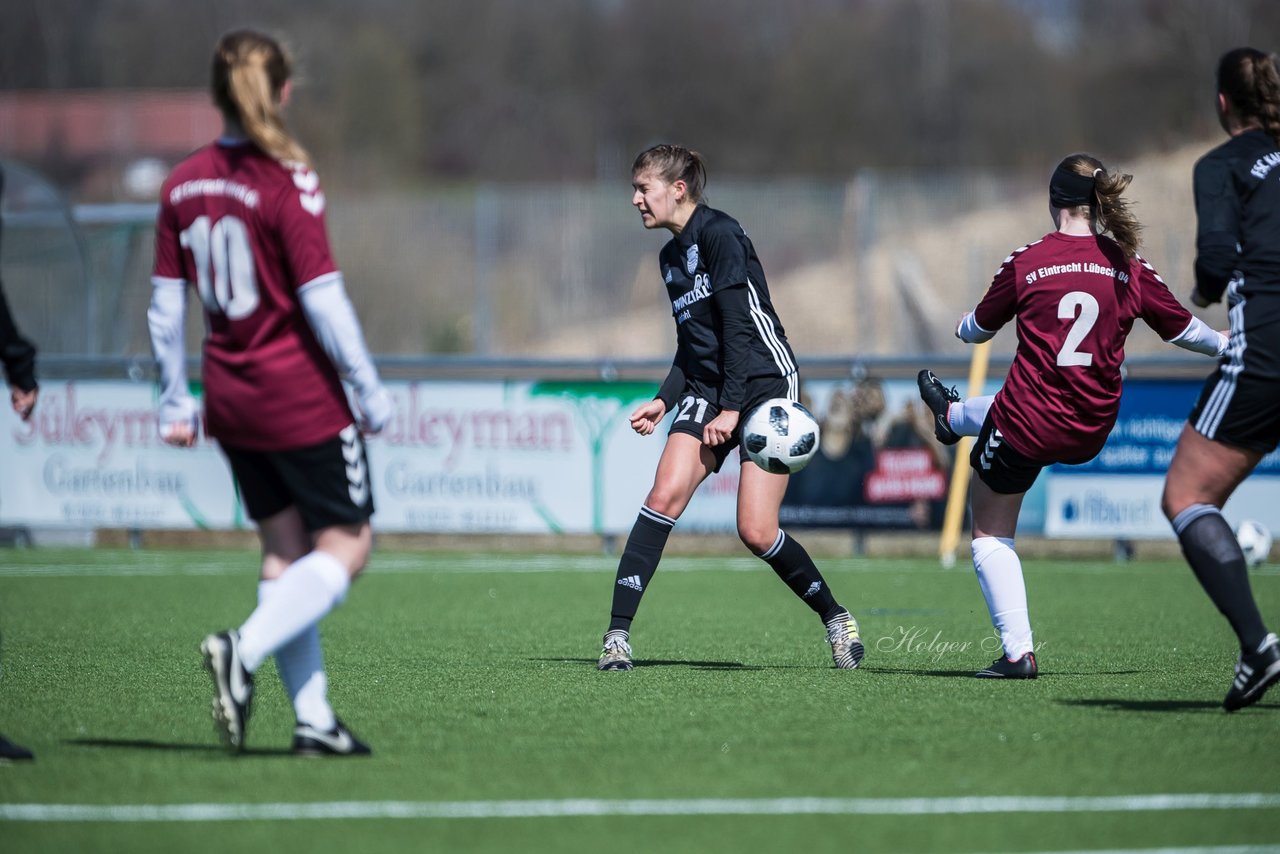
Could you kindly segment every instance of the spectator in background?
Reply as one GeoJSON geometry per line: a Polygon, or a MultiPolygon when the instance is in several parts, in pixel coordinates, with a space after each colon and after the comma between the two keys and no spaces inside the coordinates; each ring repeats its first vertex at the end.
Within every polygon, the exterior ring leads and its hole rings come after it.
{"type": "MultiPolygon", "coordinates": [[[[0,359],[3,363],[13,409],[22,420],[27,421],[32,416],[38,397],[38,385],[35,379],[36,348],[31,343],[21,336],[12,317],[4,292],[2,283],[0,283],[0,359]]],[[[0,734],[0,760],[32,760],[33,756],[31,750],[11,742],[0,734]]],[[[4,175],[0,168],[0,197],[3,193],[4,175]]]]}
{"type": "Polygon", "coordinates": [[[1016,317],[1019,344],[1004,384],[994,396],[963,401],[926,369],[918,374],[919,391],[934,417],[935,436],[948,445],[977,432],[971,459],[972,556],[979,583],[1005,654],[974,675],[984,678],[1032,679],[1038,674],[1021,563],[1013,545],[1022,501],[1043,468],[1054,463],[1083,464],[1099,454],[1118,416],[1125,342],[1136,320],[1141,319],[1167,342],[1209,356],[1223,353],[1227,337],[1208,328],[1175,299],[1153,268],[1138,253],[1140,227],[1123,195],[1133,176],[1109,172],[1097,158],[1075,153],[1058,164],[1049,183],[1050,213],[1057,230],[1013,252],[1003,262],[982,301],[962,318],[955,335],[967,344],[987,341],[1016,317]]]}
{"type": "Polygon", "coordinates": [[[1233,682],[1222,704],[1230,712],[1254,703],[1280,678],[1280,640],[1265,627],[1250,587],[1245,559],[1234,533],[1220,509],[1262,458],[1280,444],[1280,80],[1276,57],[1251,48],[1237,48],[1221,57],[1217,75],[1217,114],[1230,139],[1199,159],[1193,178],[1197,217],[1197,252],[1192,302],[1203,307],[1228,296],[1231,341],[1208,380],[1182,431],[1167,476],[1162,504],[1195,576],[1237,635],[1240,651],[1233,682]]]}
{"type": "Polygon", "coordinates": [[[161,376],[160,429],[166,443],[187,448],[197,440],[197,411],[185,378],[185,302],[188,283],[195,285],[204,306],[207,329],[204,348],[205,427],[226,455],[247,509],[258,528],[263,551],[258,606],[240,628],[208,635],[200,645],[214,682],[213,715],[224,741],[234,753],[243,749],[255,671],[273,654],[296,716],[292,750],[298,754],[351,756],[371,753],[335,716],[327,700],[327,683],[317,623],[345,599],[351,581],[366,565],[372,545],[373,500],[362,431],[378,432],[392,415],[392,402],[381,383],[329,247],[324,218],[326,200],[306,153],[285,128],[280,112],[291,91],[289,58],[275,40],[253,31],[235,31],[218,41],[213,62],[213,97],[224,118],[224,135],[178,165],[163,186],[157,223],[153,292],[148,321],[161,376]],[[342,385],[344,379],[355,389],[360,412],[354,417],[342,385]]]}

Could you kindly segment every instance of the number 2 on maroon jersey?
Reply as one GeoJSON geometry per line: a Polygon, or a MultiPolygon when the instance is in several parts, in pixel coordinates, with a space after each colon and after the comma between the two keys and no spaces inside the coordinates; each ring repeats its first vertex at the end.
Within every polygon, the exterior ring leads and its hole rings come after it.
{"type": "Polygon", "coordinates": [[[232,320],[241,319],[253,313],[260,301],[256,272],[247,227],[238,217],[227,215],[212,223],[208,216],[199,216],[179,236],[181,245],[191,250],[196,268],[198,293],[207,311],[212,314],[222,314],[232,320]]]}
{"type": "Polygon", "coordinates": [[[1056,361],[1058,366],[1091,366],[1093,359],[1093,354],[1079,351],[1078,348],[1095,324],[1099,314],[1099,307],[1096,300],[1091,294],[1080,291],[1073,291],[1064,295],[1058,304],[1058,319],[1074,319],[1056,361]],[[1079,307],[1078,317],[1076,311],[1079,307]]]}

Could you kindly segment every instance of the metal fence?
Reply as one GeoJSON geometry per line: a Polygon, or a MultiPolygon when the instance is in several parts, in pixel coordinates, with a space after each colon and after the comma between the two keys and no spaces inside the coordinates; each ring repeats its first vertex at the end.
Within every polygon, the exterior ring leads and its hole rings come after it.
{"type": "MultiPolygon", "coordinates": [[[[624,182],[604,184],[488,185],[363,194],[331,189],[328,229],[373,352],[399,358],[447,353],[486,358],[523,357],[603,360],[668,359],[675,336],[655,256],[668,233],[644,233],[624,182]]],[[[896,358],[917,354],[962,360],[966,350],[950,335],[956,318],[980,297],[1002,257],[1050,229],[1043,178],[967,173],[885,175],[867,171],[845,181],[713,182],[708,202],[735,215],[756,243],[787,331],[802,361],[829,357],[896,358]]],[[[154,205],[70,206],[39,176],[15,163],[6,163],[2,276],[20,326],[46,356],[143,357],[150,352],[144,316],[149,299],[154,205]]],[[[1188,291],[1192,236],[1188,162],[1148,169],[1133,187],[1146,226],[1146,255],[1165,273],[1176,293],[1188,291]]],[[[1150,335],[1134,335],[1129,353],[1183,358],[1150,335]]],[[[192,304],[187,346],[197,353],[202,321],[192,304]]],[[[997,338],[996,357],[1013,352],[1014,336],[997,338]]],[[[1212,311],[1206,320],[1225,326],[1212,311]]]]}

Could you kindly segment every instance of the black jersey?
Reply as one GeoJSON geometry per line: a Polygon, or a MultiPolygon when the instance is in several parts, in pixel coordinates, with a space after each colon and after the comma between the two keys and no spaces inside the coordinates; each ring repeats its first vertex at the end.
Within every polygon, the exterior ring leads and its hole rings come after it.
{"type": "Polygon", "coordinates": [[[1280,320],[1280,300],[1274,301],[1270,297],[1280,297],[1280,148],[1265,131],[1255,129],[1239,134],[1211,151],[1198,161],[1194,170],[1194,190],[1198,222],[1197,235],[1196,282],[1199,294],[1212,301],[1218,301],[1232,280],[1239,278],[1238,293],[1246,298],[1265,293],[1280,320]]]}
{"type": "Polygon", "coordinates": [[[677,351],[671,375],[659,394],[669,409],[687,376],[719,387],[719,408],[740,411],[750,379],[785,377],[796,373],[795,359],[770,298],[764,272],[751,241],[737,221],[723,212],[699,204],[681,232],[662,248],[659,258],[677,329],[677,351]]]}

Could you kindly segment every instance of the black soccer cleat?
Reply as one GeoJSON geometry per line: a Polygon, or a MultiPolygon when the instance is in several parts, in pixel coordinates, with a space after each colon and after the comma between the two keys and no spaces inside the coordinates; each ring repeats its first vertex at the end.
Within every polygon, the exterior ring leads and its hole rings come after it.
{"type": "Polygon", "coordinates": [[[958,402],[962,399],[954,387],[948,389],[929,369],[919,371],[917,379],[919,391],[922,400],[934,416],[934,428],[936,438],[945,445],[954,445],[962,438],[950,426],[948,420],[948,410],[951,403],[958,402]]]}
{"type": "Polygon", "coordinates": [[[2,735],[0,735],[0,763],[15,761],[32,761],[34,758],[33,752],[22,746],[10,741],[2,735]]]}
{"type": "Polygon", "coordinates": [[[1235,679],[1223,702],[1224,709],[1229,713],[1246,707],[1258,701],[1270,686],[1280,680],[1280,641],[1275,633],[1266,636],[1256,652],[1241,656],[1235,667],[1235,679]]]}
{"type": "Polygon", "coordinates": [[[244,667],[239,654],[239,637],[236,631],[224,631],[206,636],[200,647],[205,659],[205,666],[214,680],[214,697],[212,703],[212,715],[222,741],[230,752],[239,754],[244,748],[245,733],[253,692],[253,677],[244,667]]]}
{"type": "Polygon", "coordinates": [[[988,667],[974,674],[978,678],[1029,679],[1037,678],[1038,670],[1034,654],[1029,651],[1016,660],[1012,660],[1005,657],[998,658],[988,667]]]}
{"type": "Polygon", "coordinates": [[[336,721],[333,730],[323,731],[306,724],[299,723],[295,728],[291,750],[294,755],[315,757],[320,756],[369,756],[372,752],[370,747],[356,738],[341,721],[336,721]]]}

